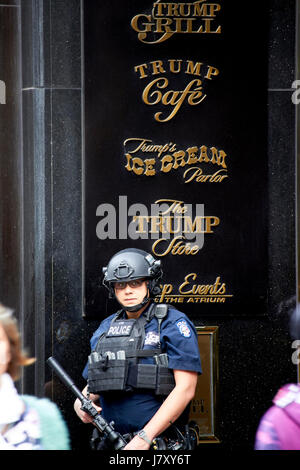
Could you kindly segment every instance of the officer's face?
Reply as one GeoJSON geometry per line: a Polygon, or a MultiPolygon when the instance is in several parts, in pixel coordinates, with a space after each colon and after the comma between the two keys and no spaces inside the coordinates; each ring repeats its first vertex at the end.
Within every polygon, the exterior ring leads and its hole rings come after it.
{"type": "MultiPolygon", "coordinates": [[[[117,299],[125,308],[133,306],[141,303],[144,299],[147,293],[147,286],[146,281],[142,280],[143,281],[138,281],[127,283],[125,283],[125,287],[120,285],[121,288],[118,288],[118,282],[115,286],[115,294],[117,299]]],[[[123,282],[119,284],[124,284],[123,282]]]]}

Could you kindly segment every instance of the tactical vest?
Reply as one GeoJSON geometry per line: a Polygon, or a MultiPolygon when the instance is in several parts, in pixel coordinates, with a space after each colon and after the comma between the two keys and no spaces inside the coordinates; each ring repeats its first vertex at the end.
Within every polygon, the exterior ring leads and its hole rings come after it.
{"type": "Polygon", "coordinates": [[[107,332],[101,335],[95,349],[88,358],[88,392],[96,394],[102,394],[106,392],[117,391],[150,390],[156,395],[168,395],[175,386],[173,371],[168,368],[168,359],[167,354],[162,352],[160,344],[160,329],[162,321],[167,314],[167,304],[151,305],[146,314],[141,316],[137,319],[121,319],[122,312],[118,312],[112,321],[107,332]],[[145,338],[145,326],[154,316],[158,319],[159,348],[142,350],[145,338]],[[153,364],[140,363],[140,358],[151,357],[155,359],[153,364]]]}

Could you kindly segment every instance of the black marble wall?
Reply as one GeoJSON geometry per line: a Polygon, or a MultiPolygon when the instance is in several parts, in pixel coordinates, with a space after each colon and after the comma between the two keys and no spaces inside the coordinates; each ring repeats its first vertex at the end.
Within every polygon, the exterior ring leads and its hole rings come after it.
{"type": "Polygon", "coordinates": [[[21,72],[20,49],[20,14],[19,1],[15,0],[0,2],[0,70],[1,90],[0,113],[0,237],[0,298],[2,302],[15,308],[19,313],[22,309],[22,196],[22,169],[21,146],[21,72]]]}
{"type": "MultiPolygon", "coordinates": [[[[83,273],[84,186],[82,177],[84,170],[84,123],[83,106],[84,90],[82,13],[84,0],[22,0],[19,2],[7,1],[0,8],[0,78],[10,84],[5,107],[0,105],[0,290],[3,301],[17,309],[25,345],[37,359],[36,364],[26,369],[20,387],[24,392],[49,396],[58,403],[70,427],[73,449],[87,449],[88,427],[79,422],[72,409],[73,398],[53,376],[44,361],[53,354],[75,379],[80,388],[84,385],[81,374],[89,348],[89,338],[97,324],[84,318],[83,273]]],[[[295,209],[296,109],[291,100],[291,86],[296,77],[296,0],[270,0],[269,31],[269,139],[269,183],[267,189],[269,201],[269,288],[268,309],[261,318],[214,318],[203,323],[219,325],[219,382],[216,435],[222,441],[212,449],[253,448],[255,432],[262,413],[268,408],[277,389],[284,383],[296,380],[296,368],[291,361],[291,342],[288,332],[288,307],[286,301],[296,294],[296,268],[295,209]]]]}
{"type": "Polygon", "coordinates": [[[75,439],[77,421],[72,425],[74,414],[71,410],[73,400],[59,382],[52,382],[52,374],[44,361],[53,354],[77,380],[82,365],[81,350],[87,350],[88,340],[87,326],[83,320],[82,269],[82,146],[82,84],[81,55],[81,1],[32,1],[24,0],[22,4],[21,14],[22,22],[22,55],[23,77],[22,95],[23,113],[24,205],[24,332],[25,342],[37,359],[35,366],[24,370],[23,388],[29,393],[48,396],[58,403],[72,431],[72,439],[75,439]]]}

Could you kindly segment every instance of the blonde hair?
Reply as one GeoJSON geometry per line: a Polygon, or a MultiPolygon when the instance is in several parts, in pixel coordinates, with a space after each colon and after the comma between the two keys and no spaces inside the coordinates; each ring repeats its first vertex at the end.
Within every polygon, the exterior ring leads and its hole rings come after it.
{"type": "Polygon", "coordinates": [[[0,327],[2,326],[5,333],[9,342],[10,347],[10,351],[11,357],[7,367],[7,372],[15,382],[20,376],[20,370],[21,366],[26,366],[31,364],[35,362],[35,358],[28,358],[26,352],[22,350],[20,333],[19,332],[17,322],[14,316],[14,312],[0,303],[0,327]]]}

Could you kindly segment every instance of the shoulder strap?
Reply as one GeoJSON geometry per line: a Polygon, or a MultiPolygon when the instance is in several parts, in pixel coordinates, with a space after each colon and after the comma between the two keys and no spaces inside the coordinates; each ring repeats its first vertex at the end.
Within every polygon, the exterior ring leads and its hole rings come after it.
{"type": "Polygon", "coordinates": [[[115,314],[115,315],[112,320],[111,323],[115,322],[115,321],[120,319],[122,317],[123,311],[122,309],[118,311],[115,314]]]}
{"type": "Polygon", "coordinates": [[[141,344],[144,344],[145,334],[145,325],[154,317],[156,317],[158,322],[158,333],[159,341],[156,349],[148,349],[150,350],[140,349],[136,350],[132,353],[128,352],[126,354],[127,357],[135,357],[139,358],[152,357],[158,355],[162,353],[160,337],[161,324],[163,320],[168,314],[168,305],[164,304],[152,304],[145,315],[141,315],[136,321],[141,329],[142,336],[142,340],[141,344]]]}

